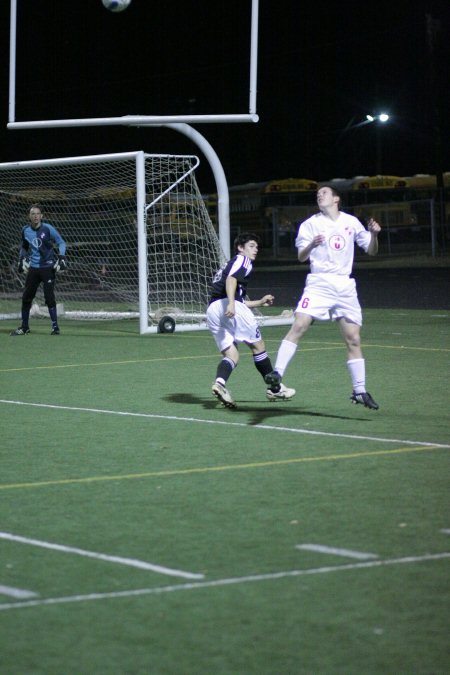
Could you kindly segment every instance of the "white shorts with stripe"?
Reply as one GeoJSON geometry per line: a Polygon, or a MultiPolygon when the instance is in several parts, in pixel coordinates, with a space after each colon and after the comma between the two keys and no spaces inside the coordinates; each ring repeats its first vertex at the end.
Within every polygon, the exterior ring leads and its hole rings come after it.
{"type": "Polygon", "coordinates": [[[304,313],[318,320],[334,320],[345,318],[358,325],[362,326],[362,313],[357,295],[355,279],[342,275],[327,273],[307,274],[305,287],[294,313],[304,313]]]}
{"type": "Polygon", "coordinates": [[[254,314],[243,302],[235,302],[235,314],[234,318],[230,318],[225,315],[226,309],[228,305],[228,299],[225,298],[214,301],[208,306],[206,314],[206,319],[208,327],[214,338],[218,348],[221,352],[228,348],[235,342],[255,343],[261,340],[261,334],[254,314]]]}

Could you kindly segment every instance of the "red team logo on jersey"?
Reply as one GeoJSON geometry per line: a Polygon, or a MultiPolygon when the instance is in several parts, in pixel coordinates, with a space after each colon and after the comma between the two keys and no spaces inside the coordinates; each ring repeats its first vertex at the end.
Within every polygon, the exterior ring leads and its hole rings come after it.
{"type": "Polygon", "coordinates": [[[329,243],[330,247],[337,251],[341,250],[345,248],[345,239],[340,235],[332,235],[334,236],[330,237],[329,243]]]}

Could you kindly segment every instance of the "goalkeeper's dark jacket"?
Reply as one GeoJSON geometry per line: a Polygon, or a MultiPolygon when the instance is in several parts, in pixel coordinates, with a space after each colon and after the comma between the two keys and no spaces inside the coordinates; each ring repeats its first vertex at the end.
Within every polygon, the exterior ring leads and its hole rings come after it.
{"type": "Polygon", "coordinates": [[[251,259],[241,254],[238,254],[229,260],[225,267],[218,271],[215,276],[213,281],[209,304],[219,299],[227,298],[226,287],[226,280],[228,276],[233,276],[237,279],[237,284],[235,296],[236,301],[244,302],[246,295],[246,291],[249,278],[253,268],[251,259]]]}
{"type": "Polygon", "coordinates": [[[58,246],[58,254],[64,256],[66,252],[66,244],[56,228],[49,224],[41,222],[39,228],[35,229],[30,225],[24,226],[22,230],[22,244],[20,254],[21,258],[29,257],[30,266],[34,268],[48,268],[53,266],[57,258],[54,246],[58,246]]]}

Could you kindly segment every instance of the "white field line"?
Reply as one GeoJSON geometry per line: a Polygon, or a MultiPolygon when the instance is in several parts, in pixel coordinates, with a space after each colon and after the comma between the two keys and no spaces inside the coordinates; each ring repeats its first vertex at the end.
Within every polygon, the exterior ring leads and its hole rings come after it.
{"type": "Polygon", "coordinates": [[[205,575],[187,572],[161,566],[139,560],[103,554],[81,549],[28,538],[4,532],[0,532],[0,539],[8,540],[18,543],[26,544],[51,550],[78,555],[108,562],[134,567],[140,569],[151,571],[166,575],[190,579],[203,579],[205,575]]]}
{"type": "Polygon", "coordinates": [[[0,603],[0,610],[7,610],[50,605],[85,602],[90,601],[148,595],[155,595],[174,592],[237,585],[254,582],[272,581],[281,579],[364,569],[402,564],[409,564],[446,559],[450,557],[450,551],[437,554],[428,554],[424,555],[356,563],[351,563],[344,565],[285,571],[263,574],[257,574],[240,577],[227,578],[209,581],[185,583],[176,585],[103,593],[95,593],[25,601],[12,603],[0,603]]]}
{"type": "Polygon", "coordinates": [[[143,418],[182,422],[195,423],[210,425],[220,425],[230,427],[234,427],[292,433],[320,436],[351,439],[387,443],[411,445],[417,445],[426,447],[441,448],[450,448],[450,445],[437,443],[367,436],[351,434],[315,431],[307,429],[286,427],[262,424],[250,424],[242,422],[237,422],[167,415],[147,413],[138,413],[81,407],[26,402],[0,399],[0,403],[14,405],[80,412],[143,418]]]}
{"type": "Polygon", "coordinates": [[[12,597],[19,599],[25,599],[39,596],[34,592],[28,590],[15,588],[10,586],[0,585],[0,595],[4,595],[12,597]]]}
{"type": "Polygon", "coordinates": [[[294,546],[296,549],[305,550],[327,554],[332,555],[354,558],[354,559],[363,560],[375,559],[379,557],[378,555],[370,553],[357,551],[341,548],[337,548],[316,544],[302,544],[294,546]]]}

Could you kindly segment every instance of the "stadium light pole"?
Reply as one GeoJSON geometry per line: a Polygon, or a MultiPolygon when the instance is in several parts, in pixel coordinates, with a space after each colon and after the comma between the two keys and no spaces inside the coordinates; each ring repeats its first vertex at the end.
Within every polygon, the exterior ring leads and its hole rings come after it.
{"type": "Polygon", "coordinates": [[[375,115],[366,115],[367,122],[376,124],[375,132],[376,134],[376,174],[381,176],[382,170],[382,149],[381,132],[381,128],[384,124],[388,122],[390,118],[389,114],[383,112],[375,115]]]}

